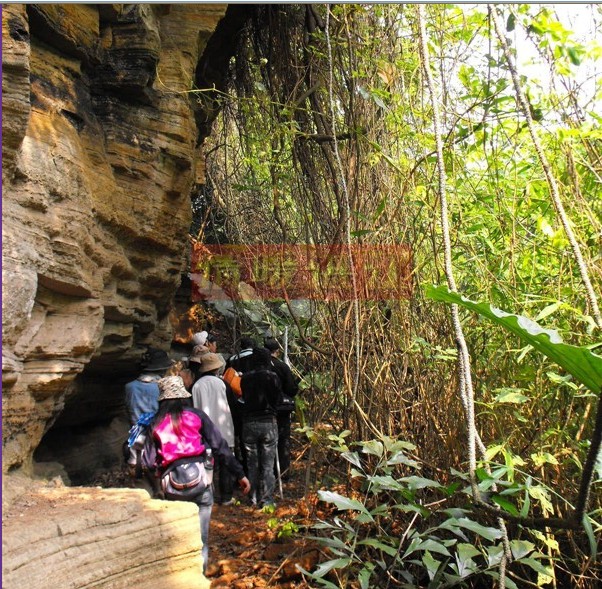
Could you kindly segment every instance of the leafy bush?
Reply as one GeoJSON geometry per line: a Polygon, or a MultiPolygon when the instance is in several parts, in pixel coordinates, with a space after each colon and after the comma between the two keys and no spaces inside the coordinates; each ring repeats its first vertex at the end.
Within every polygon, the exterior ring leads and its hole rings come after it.
{"type": "MultiPolygon", "coordinates": [[[[472,507],[467,475],[459,472],[444,473],[446,485],[422,474],[426,467],[413,457],[414,445],[404,441],[385,438],[357,443],[359,451],[352,451],[340,444],[335,451],[349,463],[350,491],[345,494],[329,490],[318,491],[319,498],[333,507],[332,519],[320,521],[315,527],[316,538],[333,558],[321,563],[313,572],[303,571],[307,578],[326,588],[351,587],[367,588],[391,586],[408,588],[425,587],[467,587],[500,578],[499,567],[506,552],[509,561],[505,586],[511,589],[521,587],[529,582],[544,585],[554,578],[553,560],[558,553],[558,544],[552,533],[516,528],[517,538],[506,543],[503,530],[497,526],[496,517],[472,507]]],[[[483,500],[513,515],[547,512],[550,508],[550,488],[519,472],[516,467],[519,462],[506,453],[506,464],[492,465],[491,474],[479,467],[479,491],[483,500]]]]}

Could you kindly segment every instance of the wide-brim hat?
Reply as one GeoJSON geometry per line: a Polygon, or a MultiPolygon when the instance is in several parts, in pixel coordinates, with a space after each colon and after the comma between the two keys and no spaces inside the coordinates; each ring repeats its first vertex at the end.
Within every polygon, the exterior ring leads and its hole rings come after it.
{"type": "Polygon", "coordinates": [[[177,399],[183,399],[190,398],[192,395],[185,388],[182,378],[179,376],[169,376],[158,380],[157,382],[160,392],[158,399],[159,402],[164,400],[177,399]]]}
{"type": "Polygon", "coordinates": [[[151,371],[149,372],[166,370],[172,366],[174,362],[171,360],[166,352],[160,349],[153,348],[149,348],[144,354],[142,358],[142,368],[146,371],[151,371]]]}
{"type": "Polygon", "coordinates": [[[219,369],[225,364],[223,357],[221,355],[209,352],[202,355],[199,361],[200,367],[200,371],[203,373],[219,369]]]}

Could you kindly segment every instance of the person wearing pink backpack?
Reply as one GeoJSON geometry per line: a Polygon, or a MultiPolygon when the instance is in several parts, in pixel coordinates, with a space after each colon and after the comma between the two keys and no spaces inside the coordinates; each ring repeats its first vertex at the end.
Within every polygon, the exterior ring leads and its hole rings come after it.
{"type": "Polygon", "coordinates": [[[200,492],[186,496],[170,496],[170,491],[176,492],[179,488],[178,483],[186,483],[166,476],[178,466],[199,463],[207,464],[207,451],[211,450],[212,455],[219,458],[237,481],[244,495],[249,493],[251,486],[241,465],[232,452],[219,430],[204,411],[193,408],[190,403],[192,395],[186,389],[180,376],[170,376],[161,379],[157,382],[160,392],[158,399],[159,408],[149,427],[149,441],[143,452],[143,464],[161,480],[163,489],[167,498],[191,501],[197,504],[199,508],[200,528],[202,541],[203,571],[207,568],[209,530],[213,500],[213,489],[209,480],[198,486],[200,492]]]}

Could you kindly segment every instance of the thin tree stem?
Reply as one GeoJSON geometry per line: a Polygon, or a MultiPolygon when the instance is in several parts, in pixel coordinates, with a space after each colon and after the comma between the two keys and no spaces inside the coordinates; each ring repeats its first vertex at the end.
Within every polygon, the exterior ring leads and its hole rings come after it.
{"type": "Polygon", "coordinates": [[[545,175],[549,188],[552,201],[570,244],[585,288],[586,297],[591,313],[598,328],[602,330],[602,319],[596,295],[589,277],[587,265],[582,255],[579,243],[572,229],[571,224],[562,202],[557,183],[540,141],[536,133],[530,109],[520,83],[518,71],[500,24],[498,9],[488,6],[494,25],[495,31],[503,51],[512,79],[519,107],[524,117],[536,152],[545,175]]]}

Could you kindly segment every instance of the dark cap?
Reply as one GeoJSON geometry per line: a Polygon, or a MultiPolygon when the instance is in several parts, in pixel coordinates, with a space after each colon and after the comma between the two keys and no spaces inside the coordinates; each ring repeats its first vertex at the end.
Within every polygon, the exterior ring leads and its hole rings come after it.
{"type": "Polygon", "coordinates": [[[149,348],[144,354],[142,358],[142,367],[144,370],[149,372],[166,370],[172,366],[173,362],[165,351],[154,348],[149,348]]]}
{"type": "Polygon", "coordinates": [[[278,341],[274,338],[266,338],[264,341],[264,347],[270,351],[271,352],[281,350],[281,347],[278,341]]]}

